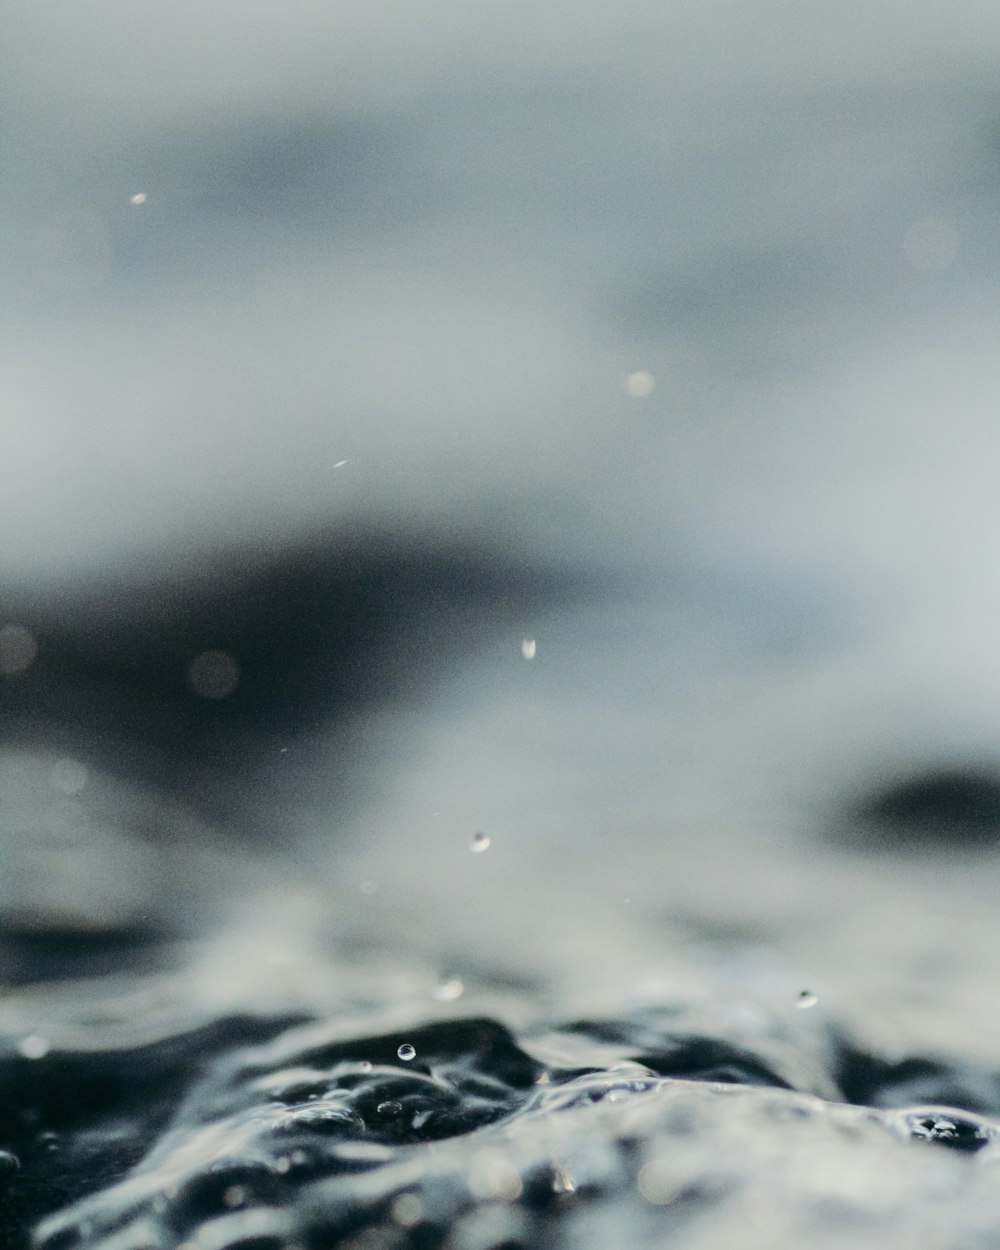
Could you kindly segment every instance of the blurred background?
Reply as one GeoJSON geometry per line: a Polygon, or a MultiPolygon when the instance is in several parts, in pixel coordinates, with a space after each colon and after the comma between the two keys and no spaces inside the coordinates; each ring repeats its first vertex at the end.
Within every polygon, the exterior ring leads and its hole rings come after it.
{"type": "Polygon", "coordinates": [[[791,979],[922,1018],[929,992],[987,1046],[1000,754],[996,472],[1000,450],[1000,16],[993,4],[724,2],[352,3],[9,1],[0,56],[0,660],[3,976],[129,966],[152,942],[220,922],[324,933],[353,948],[381,941],[506,969],[546,962],[646,975],[686,942],[702,951],[772,951],[791,979]]]}

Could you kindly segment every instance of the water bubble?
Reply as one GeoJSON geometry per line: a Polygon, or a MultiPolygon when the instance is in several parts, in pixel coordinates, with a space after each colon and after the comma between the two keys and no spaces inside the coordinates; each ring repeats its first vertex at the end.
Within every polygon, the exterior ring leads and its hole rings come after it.
{"type": "Polygon", "coordinates": [[[129,198],[129,203],[133,206],[140,206],[146,203],[148,198],[147,193],[143,192],[138,192],[133,194],[129,198]]]}
{"type": "Polygon", "coordinates": [[[395,1100],[388,1100],[377,1105],[377,1113],[386,1118],[394,1118],[398,1116],[402,1113],[402,1104],[395,1100]]]}
{"type": "Polygon", "coordinates": [[[41,1059],[49,1053],[51,1046],[49,1039],[41,1035],[32,1034],[23,1038],[18,1045],[18,1050],[23,1057],[33,1060],[41,1059]]]}
{"type": "Polygon", "coordinates": [[[223,651],[210,650],[201,653],[194,658],[188,670],[188,684],[195,694],[202,698],[213,700],[221,700],[232,694],[239,685],[241,673],[235,658],[223,651]]]}
{"type": "Polygon", "coordinates": [[[470,848],[473,853],[481,853],[487,850],[491,844],[491,838],[485,833],[480,831],[475,833],[470,843],[470,848]]]}
{"type": "Polygon", "coordinates": [[[653,392],[655,385],[653,375],[643,369],[630,373],[625,380],[625,390],[627,395],[632,398],[646,398],[653,392]]]}
{"type": "Polygon", "coordinates": [[[401,1061],[408,1062],[414,1059],[416,1055],[416,1050],[411,1044],[405,1043],[398,1047],[397,1054],[401,1061]]]}
{"type": "Polygon", "coordinates": [[[537,652],[537,644],[535,639],[531,638],[524,638],[521,644],[521,651],[522,655],[525,660],[530,660],[534,658],[537,652]]]}
{"type": "Polygon", "coordinates": [[[464,985],[459,979],[448,979],[438,984],[432,992],[432,997],[437,1001],[445,1002],[457,1000],[464,993],[464,985]]]}
{"type": "Polygon", "coordinates": [[[818,1002],[818,996],[811,991],[807,990],[802,990],[799,994],[796,1002],[796,1006],[801,1009],[806,1009],[814,1007],[818,1002]]]}
{"type": "Polygon", "coordinates": [[[16,675],[26,670],[33,662],[37,654],[38,646],[35,638],[26,628],[17,624],[9,624],[0,628],[0,675],[16,675]]]}

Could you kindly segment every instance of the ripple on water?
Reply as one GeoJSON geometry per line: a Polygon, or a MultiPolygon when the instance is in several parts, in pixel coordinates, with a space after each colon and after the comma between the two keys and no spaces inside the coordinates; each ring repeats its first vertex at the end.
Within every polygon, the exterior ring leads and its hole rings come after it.
{"type": "MultiPolygon", "coordinates": [[[[1,1078],[27,1100],[29,1087],[10,1083],[13,1064],[29,1072],[34,1121],[13,1133],[0,1157],[0,1183],[41,1250],[192,1244],[203,1250],[262,1250],[352,1242],[477,1250],[488,1243],[547,1248],[557,1239],[589,1249],[627,1233],[630,1244],[645,1244],[659,1227],[677,1229],[695,1216],[723,1220],[728,1203],[750,1200],[783,1209],[800,1245],[814,1237],[813,1222],[849,1208],[854,1220],[871,1220],[874,1246],[888,1190],[920,1211],[934,1190],[937,1161],[997,1149],[994,1123],[970,1111],[927,1105],[887,1110],[850,1106],[829,1094],[837,1071],[852,1071],[832,1033],[827,1039],[828,1072],[815,1075],[815,1032],[807,1019],[799,1036],[782,1012],[783,1039],[757,1029],[753,1043],[680,1030],[677,1011],[644,1009],[616,1018],[582,1020],[515,1033],[488,1017],[435,1021],[395,1034],[344,1036],[341,1028],[290,1021],[231,1020],[132,1051],[66,1051],[30,1061],[13,1046],[1,1078]]],[[[1000,1221],[1000,1198],[986,1203],[1000,1221]]]]}

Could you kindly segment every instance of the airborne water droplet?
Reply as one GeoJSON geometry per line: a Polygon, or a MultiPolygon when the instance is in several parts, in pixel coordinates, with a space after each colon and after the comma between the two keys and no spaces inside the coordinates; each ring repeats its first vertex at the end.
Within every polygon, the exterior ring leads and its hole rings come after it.
{"type": "Polygon", "coordinates": [[[391,1205],[390,1211],[391,1217],[396,1224],[408,1228],[419,1222],[423,1213],[423,1205],[420,1198],[416,1194],[410,1193],[404,1193],[395,1199],[391,1205]]]}
{"type": "Polygon", "coordinates": [[[625,391],[630,398],[646,398],[652,394],[655,386],[655,381],[651,373],[645,370],[638,370],[629,374],[625,380],[625,391]]]}
{"type": "Polygon", "coordinates": [[[521,644],[521,651],[522,655],[525,660],[530,660],[534,658],[537,652],[537,644],[535,639],[529,638],[525,638],[521,644]]]}
{"type": "Polygon", "coordinates": [[[797,1008],[804,1009],[811,1008],[817,1004],[819,998],[814,993],[808,990],[802,990],[799,995],[796,1004],[797,1008]]]}
{"type": "Polygon", "coordinates": [[[491,839],[485,832],[476,832],[470,842],[470,848],[473,853],[481,853],[487,850],[491,844],[491,839]]]}
{"type": "Polygon", "coordinates": [[[450,979],[442,982],[435,987],[432,992],[432,997],[437,1001],[445,1002],[457,1000],[464,993],[464,985],[459,979],[450,979]]]}
{"type": "Polygon", "coordinates": [[[47,1055],[51,1047],[49,1040],[41,1035],[33,1034],[25,1037],[18,1043],[18,1050],[25,1058],[33,1060],[41,1059],[47,1055]]]}
{"type": "Polygon", "coordinates": [[[416,1055],[416,1049],[410,1044],[403,1044],[398,1047],[397,1053],[398,1057],[404,1062],[408,1062],[414,1059],[416,1055]]]}

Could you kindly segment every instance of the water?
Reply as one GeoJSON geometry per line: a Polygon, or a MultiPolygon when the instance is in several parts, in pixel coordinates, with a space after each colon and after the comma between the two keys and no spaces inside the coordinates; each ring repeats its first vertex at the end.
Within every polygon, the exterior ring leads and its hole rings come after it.
{"type": "Polygon", "coordinates": [[[0,342],[0,1222],[6,1242],[61,1250],[601,1247],[992,1246],[996,1240],[1000,671],[996,566],[999,283],[995,12],[881,0],[823,16],[773,0],[436,6],[417,23],[374,6],[172,4],[137,15],[81,0],[53,15],[27,0],[8,0],[3,87],[0,342]]]}
{"type": "MultiPolygon", "coordinates": [[[[479,982],[463,1010],[405,1000],[393,975],[361,966],[337,973],[324,1011],[290,1013],[257,1000],[254,1011],[176,1027],[191,1006],[192,973],[154,986],[123,982],[50,994],[46,1008],[57,1036],[51,1052],[30,1062],[9,1050],[0,1067],[9,1098],[5,1132],[11,1150],[0,1157],[7,1237],[31,1223],[38,1246],[211,1246],[365,1244],[482,1246],[485,1226],[494,1241],[541,1248],[564,1236],[574,1244],[724,1245],[741,1229],[775,1245],[839,1244],[849,1228],[853,1245],[903,1245],[922,1234],[943,1247],[985,1244],[999,1216],[993,1173],[1000,1155],[1000,1084],[989,1068],[935,1063],[916,1054],[892,1061],[859,1048],[840,1020],[804,1016],[767,997],[766,980],[748,978],[739,1001],[649,991],[642,1004],[620,998],[608,1015],[561,1017],[539,1010],[560,985],[533,994],[479,982]],[[162,1024],[136,1012],[138,994],[156,989],[162,1024]],[[921,1104],[911,1103],[919,1071],[921,1104]]],[[[43,991],[31,990],[18,1006],[43,1006],[43,991]]]]}

